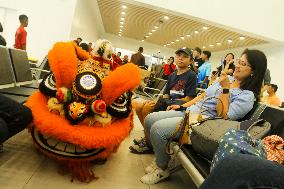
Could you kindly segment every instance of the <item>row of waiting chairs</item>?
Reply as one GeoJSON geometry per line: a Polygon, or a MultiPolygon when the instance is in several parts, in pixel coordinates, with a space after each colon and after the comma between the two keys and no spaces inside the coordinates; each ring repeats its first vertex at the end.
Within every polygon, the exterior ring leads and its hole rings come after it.
{"type": "MultiPolygon", "coordinates": [[[[32,69],[39,69],[37,68],[31,68],[26,51],[21,50],[12,48],[8,48],[0,45],[0,67],[1,65],[0,74],[0,93],[21,103],[24,103],[28,96],[29,96],[37,90],[39,85],[37,81],[42,74],[35,80],[34,75],[39,72],[32,73],[32,69]]],[[[48,70],[44,72],[49,72],[48,70]]]]}

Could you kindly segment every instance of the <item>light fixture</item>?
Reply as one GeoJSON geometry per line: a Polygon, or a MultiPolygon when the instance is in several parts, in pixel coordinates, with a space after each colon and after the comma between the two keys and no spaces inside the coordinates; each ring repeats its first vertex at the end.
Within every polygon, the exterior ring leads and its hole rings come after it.
{"type": "Polygon", "coordinates": [[[215,43],[219,46],[222,44],[219,42],[215,43]]]}
{"type": "Polygon", "coordinates": [[[143,40],[140,41],[144,42],[144,38],[143,40]]]}
{"type": "Polygon", "coordinates": [[[147,36],[149,35],[145,36],[147,38],[150,36],[147,36]]]}
{"type": "Polygon", "coordinates": [[[240,36],[240,40],[244,40],[245,38],[246,37],[240,36]]]}
{"type": "Polygon", "coordinates": [[[164,19],[168,20],[170,18],[168,16],[164,16],[164,19]]]}
{"type": "Polygon", "coordinates": [[[201,47],[204,49],[207,47],[205,46],[201,47]]]}
{"type": "Polygon", "coordinates": [[[152,35],[152,33],[150,32],[147,34],[152,35]]]}
{"type": "Polygon", "coordinates": [[[122,24],[121,26],[120,24],[120,28],[123,28],[122,24]]]}
{"type": "Polygon", "coordinates": [[[177,39],[176,42],[179,42],[179,39],[177,39]]]}
{"type": "Polygon", "coordinates": [[[162,45],[165,47],[166,47],[166,45],[162,45]]]}
{"type": "Polygon", "coordinates": [[[123,12],[120,14],[124,15],[127,13],[123,12]]]}
{"type": "Polygon", "coordinates": [[[205,26],[204,27],[203,25],[203,29],[206,30],[209,28],[205,26]]]}
{"type": "Polygon", "coordinates": [[[120,22],[120,24],[124,24],[124,22],[120,22]]]}
{"type": "Polygon", "coordinates": [[[122,29],[119,30],[122,31],[122,29]]]}
{"type": "Polygon", "coordinates": [[[172,41],[171,44],[174,44],[174,41],[172,41]]]}
{"type": "Polygon", "coordinates": [[[118,35],[121,37],[121,34],[118,35]]]}
{"type": "Polygon", "coordinates": [[[123,6],[122,4],[122,8],[125,9],[128,7],[124,5],[123,6]]]}
{"type": "Polygon", "coordinates": [[[215,46],[211,44],[208,46],[213,47],[215,46]]]}
{"type": "Polygon", "coordinates": [[[121,34],[123,32],[121,31],[118,33],[121,34]]]}
{"type": "Polygon", "coordinates": [[[152,32],[155,32],[157,30],[153,29],[152,32]]]}
{"type": "Polygon", "coordinates": [[[122,21],[126,20],[124,19],[126,18],[121,18],[122,21]]]}
{"type": "Polygon", "coordinates": [[[171,45],[169,44],[168,42],[167,46],[171,45]]]}
{"type": "Polygon", "coordinates": [[[184,37],[179,37],[183,40],[184,40],[184,37]]]}
{"type": "Polygon", "coordinates": [[[230,39],[228,39],[228,43],[232,43],[233,41],[230,39]]]}
{"type": "Polygon", "coordinates": [[[192,36],[188,34],[185,36],[189,37],[192,36]]]}
{"type": "Polygon", "coordinates": [[[158,26],[154,26],[155,30],[156,29],[160,28],[158,26]]]}
{"type": "Polygon", "coordinates": [[[193,32],[196,34],[198,34],[200,32],[196,30],[196,31],[193,32]]]}

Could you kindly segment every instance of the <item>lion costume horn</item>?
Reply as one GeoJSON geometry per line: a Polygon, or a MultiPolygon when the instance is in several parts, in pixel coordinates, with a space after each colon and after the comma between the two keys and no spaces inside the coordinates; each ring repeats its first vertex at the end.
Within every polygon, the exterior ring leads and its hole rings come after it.
{"type": "Polygon", "coordinates": [[[54,73],[56,80],[56,87],[58,88],[63,87],[70,88],[72,87],[72,83],[74,80],[76,76],[77,72],[77,68],[78,58],[81,60],[86,60],[91,57],[90,56],[88,52],[84,51],[81,47],[77,46],[74,42],[57,42],[49,52],[48,55],[49,64],[53,73],[54,73]]]}

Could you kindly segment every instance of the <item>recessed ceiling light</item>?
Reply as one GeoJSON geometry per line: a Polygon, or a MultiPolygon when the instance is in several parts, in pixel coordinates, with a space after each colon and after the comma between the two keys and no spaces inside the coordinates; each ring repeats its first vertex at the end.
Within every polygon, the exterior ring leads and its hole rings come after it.
{"type": "Polygon", "coordinates": [[[179,42],[179,39],[175,40],[178,42],[179,42]]]}
{"type": "Polygon", "coordinates": [[[228,39],[228,43],[232,43],[233,41],[230,39],[228,39]]]}
{"type": "Polygon", "coordinates": [[[122,29],[119,30],[122,31],[122,29]]]}
{"type": "Polygon", "coordinates": [[[152,32],[155,32],[157,30],[153,29],[152,32]]]}
{"type": "Polygon", "coordinates": [[[122,24],[121,26],[120,24],[120,28],[123,28],[122,24]]]}
{"type": "Polygon", "coordinates": [[[124,15],[127,13],[123,12],[120,14],[124,15]]]}
{"type": "Polygon", "coordinates": [[[126,18],[121,18],[122,21],[126,20],[124,19],[126,18]]]}
{"type": "Polygon", "coordinates": [[[198,34],[200,32],[196,30],[195,33],[196,34],[198,34]]]}
{"type": "Polygon", "coordinates": [[[208,46],[213,47],[215,46],[211,44],[208,46]]]}
{"type": "Polygon", "coordinates": [[[184,40],[184,37],[179,37],[183,40],[184,40]]]}
{"type": "Polygon", "coordinates": [[[240,40],[244,40],[246,38],[242,36],[241,35],[240,40]]]}
{"type": "Polygon", "coordinates": [[[152,35],[152,33],[150,32],[147,34],[152,35]]]}
{"type": "Polygon", "coordinates": [[[176,42],[172,41],[171,44],[174,44],[176,42]]]}
{"type": "Polygon", "coordinates": [[[121,34],[118,35],[121,37],[121,34]]]}
{"type": "Polygon", "coordinates": [[[120,22],[120,24],[124,24],[124,22],[120,22]]]}
{"type": "Polygon", "coordinates": [[[205,26],[204,25],[203,29],[206,30],[209,28],[205,26]]]}
{"type": "Polygon", "coordinates": [[[185,36],[189,37],[192,36],[188,34],[185,36]]]}
{"type": "Polygon", "coordinates": [[[165,47],[166,47],[166,45],[162,45],[165,47]]]}
{"type": "Polygon", "coordinates": [[[155,30],[156,29],[160,28],[158,26],[154,26],[155,30]]]}
{"type": "Polygon", "coordinates": [[[140,41],[144,42],[144,38],[143,40],[140,41]]]}
{"type": "Polygon", "coordinates": [[[147,38],[150,36],[147,36],[149,35],[145,36],[147,38]]]}
{"type": "Polygon", "coordinates": [[[204,49],[207,47],[205,46],[201,47],[204,49]]]}
{"type": "Polygon", "coordinates": [[[164,19],[168,20],[170,18],[168,16],[164,16],[164,19]]]}
{"type": "Polygon", "coordinates": [[[122,8],[125,9],[128,7],[124,5],[123,6],[122,4],[122,8]]]}
{"type": "Polygon", "coordinates": [[[218,45],[221,45],[221,43],[219,42],[215,43],[218,45]]]}
{"type": "Polygon", "coordinates": [[[118,33],[121,34],[123,32],[121,31],[118,33]]]}
{"type": "Polygon", "coordinates": [[[167,46],[171,45],[169,44],[168,42],[167,46]]]}

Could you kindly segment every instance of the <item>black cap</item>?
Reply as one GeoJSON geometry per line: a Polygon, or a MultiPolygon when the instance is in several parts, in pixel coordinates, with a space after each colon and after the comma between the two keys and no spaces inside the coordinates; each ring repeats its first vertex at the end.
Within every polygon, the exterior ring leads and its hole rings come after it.
{"type": "Polygon", "coordinates": [[[177,54],[181,52],[183,52],[189,56],[193,55],[192,54],[192,52],[190,48],[184,47],[179,49],[174,53],[177,54]]]}

